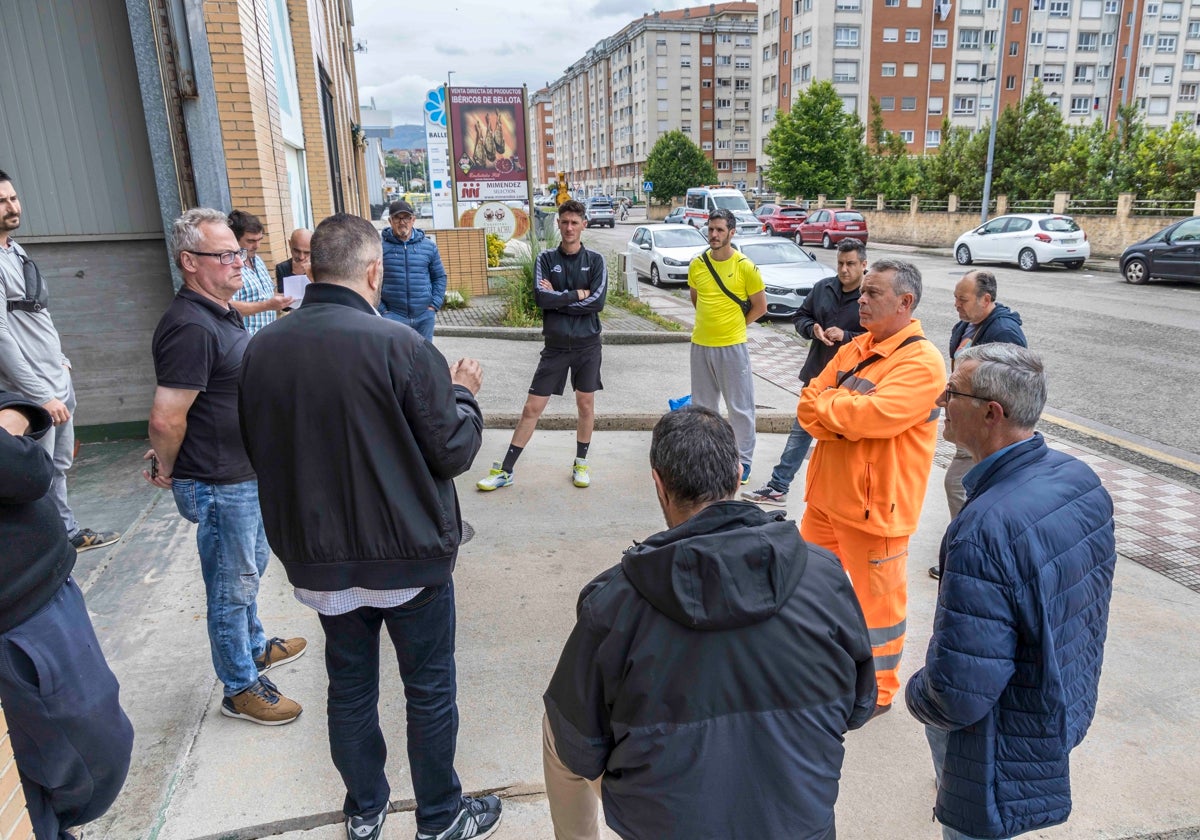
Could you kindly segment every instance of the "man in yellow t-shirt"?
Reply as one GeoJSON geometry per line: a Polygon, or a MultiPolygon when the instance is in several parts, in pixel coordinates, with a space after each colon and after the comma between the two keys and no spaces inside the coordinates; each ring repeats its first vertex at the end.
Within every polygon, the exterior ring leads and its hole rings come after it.
{"type": "Polygon", "coordinates": [[[731,246],[737,223],[731,210],[719,209],[710,213],[707,227],[710,250],[692,261],[688,273],[691,301],[697,312],[692,337],[690,363],[692,403],[716,411],[723,394],[730,424],[734,431],[742,467],[741,484],[748,483],[755,446],[755,415],[754,388],[747,342],[747,326],[766,313],[767,306],[763,282],[756,265],[731,246]],[[747,303],[744,307],[731,298],[730,294],[747,303]],[[714,271],[729,294],[722,290],[714,275],[714,271]]]}

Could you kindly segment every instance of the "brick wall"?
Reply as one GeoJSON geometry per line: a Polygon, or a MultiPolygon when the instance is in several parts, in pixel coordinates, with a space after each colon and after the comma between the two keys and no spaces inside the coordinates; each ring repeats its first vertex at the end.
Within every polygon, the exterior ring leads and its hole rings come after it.
{"type": "Polygon", "coordinates": [[[482,228],[433,229],[427,232],[436,242],[447,276],[447,290],[464,290],[473,295],[488,294],[488,275],[485,234],[482,228]]]}
{"type": "Polygon", "coordinates": [[[285,152],[280,124],[269,19],[264,0],[209,0],[203,6],[233,209],[240,209],[257,215],[265,225],[265,235],[259,252],[269,266],[286,258],[291,215],[285,152]]]}
{"type": "Polygon", "coordinates": [[[0,838],[7,840],[34,840],[34,835],[13,755],[5,718],[0,709],[0,838]]]}

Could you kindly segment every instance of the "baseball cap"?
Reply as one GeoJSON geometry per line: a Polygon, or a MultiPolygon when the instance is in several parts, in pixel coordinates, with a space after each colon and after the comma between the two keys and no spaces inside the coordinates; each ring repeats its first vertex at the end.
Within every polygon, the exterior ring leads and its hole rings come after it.
{"type": "Polygon", "coordinates": [[[411,204],[404,200],[399,200],[392,202],[389,206],[389,216],[395,216],[401,214],[407,214],[415,216],[415,212],[411,204]]]}

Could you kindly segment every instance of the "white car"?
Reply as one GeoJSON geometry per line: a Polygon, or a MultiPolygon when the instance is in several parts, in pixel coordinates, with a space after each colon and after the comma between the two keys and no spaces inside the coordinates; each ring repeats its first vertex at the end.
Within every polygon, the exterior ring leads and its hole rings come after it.
{"type": "Polygon", "coordinates": [[[666,283],[686,283],[690,261],[709,247],[706,239],[698,230],[686,225],[658,223],[639,226],[627,246],[626,259],[636,272],[639,278],[648,277],[653,286],[661,286],[666,283]]]}
{"type": "Polygon", "coordinates": [[[790,317],[795,315],[801,305],[816,283],[823,279],[836,276],[836,270],[818,261],[812,253],[802,249],[790,240],[764,236],[756,240],[735,241],[738,249],[758,267],[764,283],[767,302],[767,317],[790,317]]]}
{"type": "Polygon", "coordinates": [[[955,258],[960,265],[969,265],[975,262],[998,262],[1015,263],[1024,271],[1035,271],[1041,264],[1055,263],[1064,265],[1070,269],[1079,269],[1090,256],[1090,245],[1086,234],[1070,216],[1052,214],[1010,214],[992,219],[983,225],[961,235],[955,242],[955,258]]]}

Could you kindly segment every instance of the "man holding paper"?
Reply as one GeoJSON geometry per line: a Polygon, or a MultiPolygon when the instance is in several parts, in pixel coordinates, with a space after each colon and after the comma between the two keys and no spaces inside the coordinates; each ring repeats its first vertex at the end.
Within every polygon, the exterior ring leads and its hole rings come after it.
{"type": "Polygon", "coordinates": [[[312,231],[306,228],[296,228],[289,237],[289,249],[291,258],[275,265],[276,282],[276,292],[293,298],[294,306],[285,307],[284,311],[289,311],[302,302],[305,287],[309,281],[312,231]]]}

